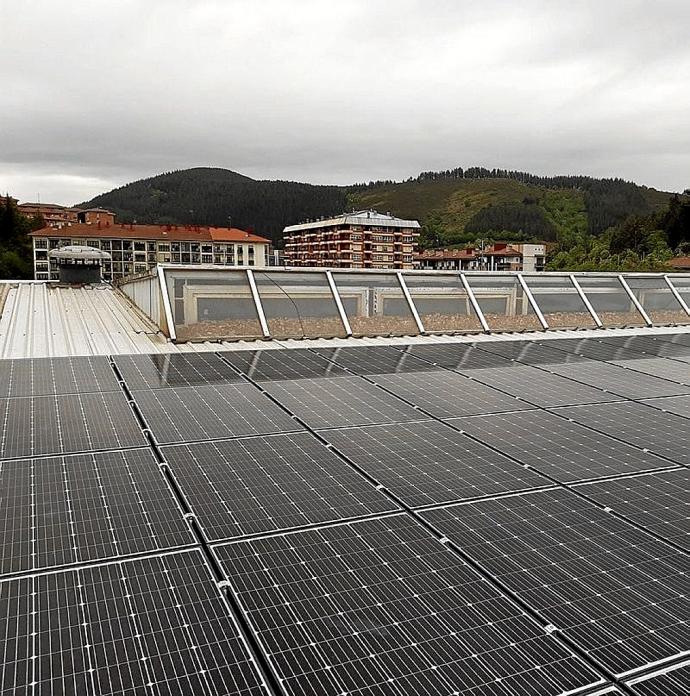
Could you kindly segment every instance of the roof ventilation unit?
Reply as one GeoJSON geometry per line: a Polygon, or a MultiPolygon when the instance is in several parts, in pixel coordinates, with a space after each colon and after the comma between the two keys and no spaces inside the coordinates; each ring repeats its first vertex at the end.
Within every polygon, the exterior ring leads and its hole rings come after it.
{"type": "Polygon", "coordinates": [[[49,251],[49,257],[56,260],[59,271],[59,279],[61,283],[80,284],[101,283],[102,262],[111,259],[111,255],[107,252],[88,246],[69,245],[49,251]]]}

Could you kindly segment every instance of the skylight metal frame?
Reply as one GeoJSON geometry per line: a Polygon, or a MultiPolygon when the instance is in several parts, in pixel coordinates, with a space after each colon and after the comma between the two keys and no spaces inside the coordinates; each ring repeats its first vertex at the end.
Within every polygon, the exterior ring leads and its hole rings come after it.
{"type": "Polygon", "coordinates": [[[687,314],[690,316],[690,308],[683,298],[682,296],[673,283],[668,275],[663,275],[664,279],[675,298],[687,314]]]}
{"type": "Polygon", "coordinates": [[[415,305],[402,273],[400,270],[396,274],[402,291],[404,295],[419,331],[423,336],[426,332],[423,323],[415,305]]]}
{"type": "Polygon", "coordinates": [[[571,281],[577,292],[598,328],[603,328],[603,324],[592,304],[580,285],[575,275],[576,274],[570,274],[571,281]]]}
{"type": "Polygon", "coordinates": [[[271,338],[271,336],[261,300],[253,273],[252,269],[246,268],[246,275],[254,301],[257,314],[264,338],[271,338]]]}
{"type": "Polygon", "coordinates": [[[638,299],[635,295],[622,274],[618,275],[618,279],[628,296],[647,326],[649,327],[653,326],[653,322],[638,299]]]}
{"type": "Polygon", "coordinates": [[[168,330],[168,335],[172,342],[177,340],[176,332],[172,308],[170,301],[170,296],[168,292],[167,280],[165,274],[165,268],[161,265],[157,265],[157,271],[158,283],[162,298],[164,313],[168,330]]]}
{"type": "Polygon", "coordinates": [[[536,315],[544,330],[548,330],[549,326],[527,283],[521,273],[517,274],[518,281],[528,299],[529,303],[536,315]]]}
{"type": "Polygon", "coordinates": [[[481,325],[484,332],[488,334],[492,332],[485,318],[480,306],[468,281],[463,272],[459,273],[461,282],[467,294],[474,311],[481,325]]]}
{"type": "Polygon", "coordinates": [[[336,304],[341,321],[345,330],[346,336],[348,337],[352,336],[352,330],[337,287],[332,274],[330,270],[326,270],[326,277],[336,304]]]}

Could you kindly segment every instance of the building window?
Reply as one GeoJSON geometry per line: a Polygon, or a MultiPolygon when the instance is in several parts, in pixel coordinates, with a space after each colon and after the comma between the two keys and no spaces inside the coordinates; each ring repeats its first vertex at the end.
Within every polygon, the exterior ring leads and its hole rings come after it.
{"type": "Polygon", "coordinates": [[[48,240],[46,239],[36,239],[35,238],[34,243],[35,248],[40,249],[47,249],[48,247],[48,240]]]}

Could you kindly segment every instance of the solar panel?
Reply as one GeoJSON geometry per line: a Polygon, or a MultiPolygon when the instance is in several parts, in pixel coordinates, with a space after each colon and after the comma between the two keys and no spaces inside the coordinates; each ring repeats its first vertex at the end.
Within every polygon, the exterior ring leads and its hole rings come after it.
{"type": "Polygon", "coordinates": [[[373,375],[373,380],[395,394],[423,409],[433,416],[440,418],[522,410],[533,408],[530,404],[474,381],[462,375],[446,371],[439,371],[420,374],[392,375],[373,375]]]}
{"type": "Polygon", "coordinates": [[[241,377],[213,353],[174,353],[170,354],[136,355],[115,356],[114,360],[130,390],[150,388],[155,389],[169,387],[220,384],[244,381],[241,377]]]}
{"type": "Polygon", "coordinates": [[[443,424],[434,420],[414,423],[385,425],[329,430],[322,435],[341,452],[410,506],[415,507],[522,490],[550,485],[549,481],[532,471],[524,468],[443,424]]]}
{"type": "Polygon", "coordinates": [[[499,389],[534,405],[543,407],[604,402],[621,399],[601,390],[545,371],[528,365],[515,365],[512,369],[494,368],[467,371],[466,375],[482,383],[499,389]]]}
{"type": "Polygon", "coordinates": [[[690,471],[686,468],[678,469],[579,485],[578,490],[602,505],[610,508],[650,531],[690,550],[690,471]]]}
{"type": "Polygon", "coordinates": [[[421,372],[438,369],[428,363],[417,359],[408,353],[386,346],[370,346],[366,347],[347,347],[314,349],[317,353],[358,374],[365,375],[380,373],[398,373],[421,372]]]}
{"type": "Polygon", "coordinates": [[[199,694],[256,696],[268,693],[225,603],[215,585],[199,551],[187,552],[0,582],[0,619],[11,631],[0,635],[8,670],[1,670],[2,694],[16,693],[59,694],[199,694]]]}
{"type": "Polygon", "coordinates": [[[690,455],[687,419],[649,407],[643,403],[629,402],[621,402],[611,404],[582,407],[568,407],[557,411],[578,422],[638,447],[643,448],[681,464],[690,464],[690,455]]]}
{"type": "Polygon", "coordinates": [[[8,461],[0,464],[0,498],[3,502],[5,523],[0,527],[0,575],[5,574],[163,549],[194,543],[194,539],[149,448],[63,457],[8,461]]]}
{"type": "Polygon", "coordinates": [[[347,372],[307,349],[237,351],[221,353],[223,357],[235,367],[253,380],[261,382],[265,381],[323,377],[334,376],[346,376],[347,372]]]}
{"type": "Polygon", "coordinates": [[[0,459],[71,453],[142,446],[146,443],[140,427],[122,392],[104,392],[69,395],[0,399],[0,459]]]}
{"type": "Polygon", "coordinates": [[[677,345],[690,346],[690,333],[682,333],[678,334],[657,334],[649,337],[656,342],[676,344],[677,345]]]}
{"type": "Polygon", "coordinates": [[[642,401],[643,404],[680,416],[687,418],[690,418],[690,396],[678,396],[676,397],[670,397],[647,400],[642,401]]]}
{"type": "Polygon", "coordinates": [[[264,385],[265,389],[283,405],[314,429],[323,428],[418,420],[422,417],[416,410],[359,377],[342,377],[333,379],[309,379],[269,382],[264,385]]]}
{"type": "Polygon", "coordinates": [[[442,367],[454,369],[473,369],[495,367],[511,367],[510,361],[498,355],[484,351],[471,344],[449,343],[437,343],[433,344],[415,344],[404,347],[404,352],[442,367]]]}
{"type": "Polygon", "coordinates": [[[656,377],[686,385],[690,384],[690,365],[664,358],[646,358],[632,361],[628,360],[613,362],[613,364],[656,377]]]}
{"type": "Polygon", "coordinates": [[[387,512],[398,507],[309,433],[297,434],[165,447],[164,454],[201,525],[211,540],[225,539],[263,532],[387,512]]]}
{"type": "Polygon", "coordinates": [[[483,351],[528,365],[536,366],[544,365],[587,362],[587,359],[574,353],[570,353],[562,349],[558,349],[565,339],[543,341],[541,344],[534,341],[501,341],[483,342],[477,347],[483,351]]]}
{"type": "Polygon", "coordinates": [[[690,666],[687,662],[669,671],[664,671],[643,677],[639,681],[635,680],[631,680],[628,685],[632,693],[638,696],[672,696],[690,693],[690,666]]]}
{"type": "Polygon", "coordinates": [[[639,399],[686,394],[690,392],[690,387],[680,385],[676,383],[653,376],[627,370],[620,366],[601,362],[592,362],[584,364],[562,365],[551,365],[548,369],[556,374],[567,377],[585,384],[603,389],[628,399],[639,399]]]}
{"type": "Polygon", "coordinates": [[[508,696],[562,693],[604,681],[410,517],[401,515],[221,546],[216,549],[249,620],[264,647],[288,694],[351,694],[415,696],[422,694],[487,694],[508,696]]]}
{"type": "Polygon", "coordinates": [[[690,614],[690,600],[687,596],[687,574],[690,570],[690,558],[565,489],[553,489],[421,512],[422,516],[457,543],[462,549],[542,615],[567,637],[616,675],[677,655],[687,647],[687,618],[690,614]]]}
{"type": "Polygon", "coordinates": [[[107,358],[98,356],[76,357],[2,360],[0,372],[0,398],[93,392],[116,391],[120,389],[117,379],[107,358]]]}
{"type": "MultiPolygon", "coordinates": [[[[585,480],[668,467],[668,462],[660,458],[619,442],[605,435],[595,432],[547,412],[532,412],[501,414],[471,418],[451,419],[450,423],[524,464],[531,466],[563,483],[585,480]]],[[[588,412],[593,406],[581,407],[583,412],[588,412]]]]}
{"type": "Polygon", "coordinates": [[[163,390],[144,390],[134,392],[134,397],[155,437],[160,444],[190,441],[199,441],[240,436],[295,431],[301,429],[291,417],[273,403],[251,384],[228,385],[171,388],[163,390]]]}
{"type": "Polygon", "coordinates": [[[641,359],[645,357],[641,352],[628,349],[621,345],[614,345],[603,341],[597,338],[584,338],[580,339],[565,339],[549,340],[548,345],[559,350],[598,361],[625,360],[632,360],[641,359]]]}
{"type": "Polygon", "coordinates": [[[690,345],[674,342],[658,341],[651,337],[641,336],[613,337],[614,336],[601,339],[608,344],[615,346],[621,346],[627,349],[645,353],[659,357],[665,357],[684,362],[690,362],[690,345]]]}

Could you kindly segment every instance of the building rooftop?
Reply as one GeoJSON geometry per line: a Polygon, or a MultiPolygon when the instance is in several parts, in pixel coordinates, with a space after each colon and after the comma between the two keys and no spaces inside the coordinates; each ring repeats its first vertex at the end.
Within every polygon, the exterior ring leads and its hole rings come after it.
{"type": "Polygon", "coordinates": [[[270,243],[270,240],[250,232],[235,228],[225,228],[198,226],[165,225],[121,224],[105,224],[73,223],[60,228],[46,227],[31,233],[32,237],[60,237],[109,238],[141,239],[162,241],[166,240],[177,241],[224,241],[255,243],[270,243]]]}
{"type": "Polygon", "coordinates": [[[287,226],[283,230],[284,233],[289,233],[312,229],[342,225],[365,225],[387,227],[398,227],[416,229],[420,228],[419,222],[415,220],[407,220],[398,218],[389,214],[385,214],[370,210],[361,210],[343,214],[330,218],[287,226]]]}
{"type": "MultiPolygon", "coordinates": [[[[218,287],[219,270],[165,266],[155,274],[132,279],[120,289],[102,284],[76,288],[36,282],[0,282],[0,493],[4,519],[0,563],[0,620],[5,627],[0,686],[16,692],[35,682],[46,692],[99,693],[121,687],[146,694],[159,680],[177,693],[275,696],[468,694],[499,696],[673,696],[690,691],[690,657],[687,651],[690,466],[690,325],[331,339],[172,343],[159,328],[173,311],[200,312],[210,297],[245,321],[250,314],[246,297],[264,298],[268,327],[275,327],[277,299],[288,294],[303,323],[313,317],[319,277],[330,288],[325,272],[233,271],[227,288],[218,287]]],[[[350,311],[363,297],[396,298],[386,311],[402,311],[388,274],[332,273],[350,311]]],[[[491,299],[515,295],[517,274],[463,274],[491,299]]],[[[637,300],[650,311],[661,295],[658,275],[626,275],[627,286],[654,288],[637,300]]],[[[457,274],[422,273],[419,288],[408,272],[406,286],[417,300],[457,274]]],[[[615,276],[579,274],[579,280],[599,301],[615,276]]],[[[573,310],[561,275],[539,274],[540,282],[559,286],[561,311],[573,310]]]]}

